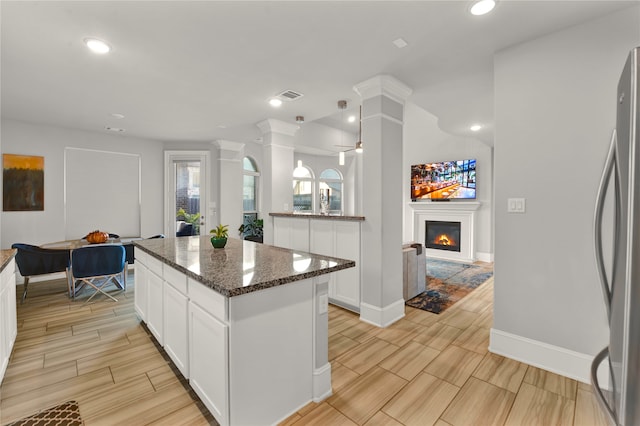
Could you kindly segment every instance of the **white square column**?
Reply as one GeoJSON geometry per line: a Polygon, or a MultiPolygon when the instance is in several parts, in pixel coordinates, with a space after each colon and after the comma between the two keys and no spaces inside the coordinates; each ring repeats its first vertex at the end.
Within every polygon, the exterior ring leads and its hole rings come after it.
{"type": "MultiPolygon", "coordinates": [[[[242,202],[243,182],[243,166],[242,162],[244,155],[244,144],[225,140],[218,140],[214,141],[219,150],[218,159],[218,173],[219,215],[219,223],[229,227],[229,237],[234,238],[238,238],[238,234],[236,231],[242,223],[243,217],[243,206],[242,202]]],[[[213,223],[209,225],[209,229],[216,227],[219,224],[213,223]]]]}
{"type": "Polygon", "coordinates": [[[404,316],[404,302],[402,289],[403,275],[402,241],[403,205],[402,194],[406,186],[402,180],[403,118],[405,100],[411,93],[411,89],[391,76],[381,75],[358,84],[353,89],[362,97],[362,140],[363,144],[361,194],[362,214],[366,218],[362,225],[362,257],[361,320],[382,327],[386,327],[404,316]]]}
{"type": "Polygon", "coordinates": [[[268,119],[256,124],[263,134],[263,164],[261,172],[262,200],[260,209],[264,220],[263,237],[264,244],[273,244],[273,217],[267,215],[271,212],[281,212],[290,211],[293,207],[293,195],[292,184],[294,164],[294,136],[300,126],[273,119],[268,119]]]}

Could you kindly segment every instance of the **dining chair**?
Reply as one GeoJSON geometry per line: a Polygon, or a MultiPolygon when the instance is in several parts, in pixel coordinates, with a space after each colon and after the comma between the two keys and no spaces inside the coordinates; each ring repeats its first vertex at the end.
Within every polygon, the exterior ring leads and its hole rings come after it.
{"type": "Polygon", "coordinates": [[[33,245],[21,243],[14,243],[11,247],[17,250],[15,258],[20,274],[24,277],[24,289],[21,301],[23,304],[26,297],[30,277],[35,276],[67,271],[70,261],[70,254],[69,250],[63,250],[45,249],[33,245]]]}
{"type": "Polygon", "coordinates": [[[111,244],[97,244],[76,249],[71,252],[71,260],[69,269],[68,269],[71,281],[73,298],[75,299],[76,295],[76,283],[85,284],[96,290],[94,292],[85,303],[87,303],[100,292],[116,302],[118,300],[109,294],[104,290],[107,285],[112,282],[119,288],[126,292],[127,270],[126,254],[124,246],[111,244]]]}

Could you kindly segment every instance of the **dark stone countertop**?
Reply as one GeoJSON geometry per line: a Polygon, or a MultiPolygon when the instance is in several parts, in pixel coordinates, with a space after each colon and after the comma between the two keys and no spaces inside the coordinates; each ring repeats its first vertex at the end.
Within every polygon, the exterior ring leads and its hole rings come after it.
{"type": "Polygon", "coordinates": [[[342,259],[286,249],[239,239],[229,238],[225,249],[213,249],[208,235],[188,237],[138,240],[133,242],[136,247],[216,291],[224,296],[231,297],[293,282],[349,268],[355,266],[355,261],[342,259]]]}
{"type": "Polygon", "coordinates": [[[16,249],[6,249],[4,250],[0,250],[0,271],[3,271],[8,264],[14,257],[16,253],[16,249]]]}
{"type": "Polygon", "coordinates": [[[296,218],[332,220],[347,221],[364,221],[366,217],[362,216],[334,215],[333,214],[325,215],[310,213],[275,212],[274,212],[269,213],[269,215],[275,217],[287,217],[296,218]]]}

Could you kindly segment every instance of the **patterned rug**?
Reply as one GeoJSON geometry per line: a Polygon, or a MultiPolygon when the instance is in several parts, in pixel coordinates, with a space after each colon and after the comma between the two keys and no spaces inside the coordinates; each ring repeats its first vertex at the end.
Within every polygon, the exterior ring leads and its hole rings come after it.
{"type": "Polygon", "coordinates": [[[43,425],[50,426],[80,426],[85,424],[81,417],[78,404],[76,401],[69,401],[64,403],[42,411],[12,423],[6,426],[37,426],[43,425]]]}
{"type": "Polygon", "coordinates": [[[406,305],[438,314],[444,311],[487,280],[494,274],[492,265],[483,266],[446,261],[427,258],[426,291],[407,301],[406,305]]]}

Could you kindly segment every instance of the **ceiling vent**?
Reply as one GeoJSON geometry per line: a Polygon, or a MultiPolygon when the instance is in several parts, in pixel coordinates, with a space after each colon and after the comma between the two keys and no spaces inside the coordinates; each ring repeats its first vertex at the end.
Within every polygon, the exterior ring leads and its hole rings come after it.
{"type": "Polygon", "coordinates": [[[286,90],[275,96],[278,98],[282,100],[283,101],[292,101],[304,96],[304,95],[298,92],[296,92],[292,90],[286,90]]]}

